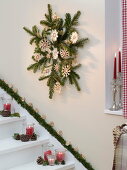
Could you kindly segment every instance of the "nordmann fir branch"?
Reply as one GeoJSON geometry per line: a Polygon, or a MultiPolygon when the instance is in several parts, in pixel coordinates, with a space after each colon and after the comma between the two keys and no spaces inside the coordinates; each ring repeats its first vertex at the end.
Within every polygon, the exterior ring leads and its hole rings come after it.
{"type": "Polygon", "coordinates": [[[58,16],[54,13],[50,4],[48,4],[48,11],[45,15],[45,19],[40,21],[41,26],[42,24],[42,28],[41,30],[35,25],[33,26],[31,30],[25,27],[24,28],[25,31],[31,36],[30,43],[35,45],[34,54],[32,57],[34,63],[30,65],[30,66],[26,69],[31,70],[35,73],[40,70],[41,75],[39,79],[41,81],[46,79],[47,81],[47,85],[49,88],[49,98],[52,99],[54,93],[58,92],[59,94],[63,85],[64,86],[65,85],[67,81],[69,81],[71,85],[75,85],[75,86],[78,91],[81,90],[79,84],[78,79],[79,81],[80,77],[76,72],[76,68],[77,69],[81,66],[80,64],[75,62],[77,60],[78,50],[79,48],[83,48],[86,43],[87,43],[88,39],[89,38],[80,38],[77,28],[77,27],[79,23],[79,18],[81,14],[82,13],[78,10],[74,16],[71,16],[70,12],[65,14],[65,19],[62,18],[58,16]]]}
{"type": "Polygon", "coordinates": [[[29,114],[35,118],[41,126],[45,128],[48,132],[58,140],[67,150],[71,152],[78,161],[82,163],[83,166],[89,170],[94,170],[94,169],[90,163],[86,161],[86,160],[83,155],[78,152],[80,151],[75,150],[72,145],[71,143],[67,144],[68,142],[60,135],[58,133],[52,126],[53,125],[48,124],[44,118],[42,118],[42,116],[31,106],[16,92],[13,89],[13,88],[8,85],[4,80],[0,79],[0,87],[5,91],[13,98],[14,98],[16,102],[22,106],[23,108],[27,110],[29,114]]]}

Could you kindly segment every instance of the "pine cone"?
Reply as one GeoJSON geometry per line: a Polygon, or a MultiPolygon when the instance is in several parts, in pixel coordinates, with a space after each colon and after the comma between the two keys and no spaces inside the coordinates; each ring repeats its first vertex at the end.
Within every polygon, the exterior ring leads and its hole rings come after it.
{"type": "Polygon", "coordinates": [[[20,135],[17,133],[15,133],[13,137],[14,137],[15,140],[20,140],[20,135]]]}
{"type": "Polygon", "coordinates": [[[1,115],[4,117],[10,117],[11,116],[11,112],[9,111],[2,111],[1,115]]]}
{"type": "Polygon", "coordinates": [[[22,134],[20,137],[20,139],[22,142],[26,142],[29,141],[30,137],[29,139],[29,135],[22,134]]]}
{"type": "Polygon", "coordinates": [[[37,135],[34,133],[31,138],[31,141],[36,141],[37,139],[37,135]]]}
{"type": "Polygon", "coordinates": [[[42,165],[44,161],[42,157],[40,155],[37,159],[37,163],[38,165],[42,165]]]}

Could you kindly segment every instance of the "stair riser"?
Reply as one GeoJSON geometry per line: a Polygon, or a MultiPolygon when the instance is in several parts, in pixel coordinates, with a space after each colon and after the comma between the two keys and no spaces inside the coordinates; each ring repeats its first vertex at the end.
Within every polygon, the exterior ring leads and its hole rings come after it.
{"type": "Polygon", "coordinates": [[[19,151],[6,154],[0,155],[0,170],[7,170],[16,166],[17,166],[30,162],[35,161],[39,155],[42,155],[42,147],[40,146],[37,146],[33,147],[22,150],[19,151]]]}
{"type": "Polygon", "coordinates": [[[0,126],[0,140],[3,139],[8,138],[12,136],[13,136],[14,133],[22,133],[23,129],[22,123],[23,125],[22,121],[18,121],[18,122],[9,123],[1,125],[0,126]]]}

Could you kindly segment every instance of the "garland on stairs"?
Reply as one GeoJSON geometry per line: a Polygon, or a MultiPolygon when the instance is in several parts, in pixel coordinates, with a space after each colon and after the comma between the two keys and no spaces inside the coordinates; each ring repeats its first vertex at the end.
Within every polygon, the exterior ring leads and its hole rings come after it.
{"type": "Polygon", "coordinates": [[[14,90],[12,86],[11,88],[4,80],[0,79],[0,87],[5,91],[12,97],[15,99],[18,104],[19,104],[25,109],[29,112],[29,114],[33,116],[38,122],[41,126],[42,126],[53,136],[69,151],[71,152],[78,161],[82,163],[83,166],[89,170],[94,170],[94,169],[90,163],[86,161],[85,157],[81,154],[69,143],[54,129],[52,125],[47,123],[45,119],[33,108],[32,104],[28,104],[25,100],[25,99],[20,96],[17,91],[18,90],[14,90]]]}

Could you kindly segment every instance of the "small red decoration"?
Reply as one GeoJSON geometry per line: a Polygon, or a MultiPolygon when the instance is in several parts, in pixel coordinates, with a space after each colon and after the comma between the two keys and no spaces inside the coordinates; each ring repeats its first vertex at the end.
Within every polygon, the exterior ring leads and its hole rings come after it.
{"type": "Polygon", "coordinates": [[[46,160],[48,160],[48,155],[52,155],[52,151],[50,150],[46,151],[44,153],[44,160],[48,161],[46,160]]]}
{"type": "Polygon", "coordinates": [[[34,125],[32,124],[30,125],[28,125],[26,129],[26,135],[33,135],[34,133],[34,125]]]}
{"type": "Polygon", "coordinates": [[[11,111],[11,104],[10,103],[6,103],[5,105],[4,103],[4,110],[7,111],[11,111]]]}
{"type": "Polygon", "coordinates": [[[58,162],[62,162],[65,158],[65,152],[60,152],[60,151],[56,153],[56,158],[58,162]]]}
{"type": "Polygon", "coordinates": [[[115,52],[114,63],[114,77],[112,78],[117,79],[117,68],[116,61],[117,63],[116,58],[116,54],[115,52]]]}

